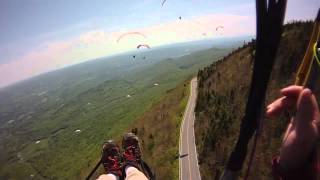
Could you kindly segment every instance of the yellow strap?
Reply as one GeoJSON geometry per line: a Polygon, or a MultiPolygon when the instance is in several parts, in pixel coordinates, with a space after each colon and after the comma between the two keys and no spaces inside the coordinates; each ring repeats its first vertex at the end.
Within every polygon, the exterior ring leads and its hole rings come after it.
{"type": "Polygon", "coordinates": [[[313,48],[313,52],[316,62],[320,68],[320,59],[317,54],[317,43],[319,42],[315,43],[313,48]]]}
{"type": "Polygon", "coordinates": [[[295,85],[305,86],[307,82],[310,72],[312,64],[313,54],[313,47],[319,38],[320,34],[320,23],[317,21],[315,21],[311,38],[309,42],[308,47],[305,54],[302,62],[297,73],[295,81],[295,85]]]}

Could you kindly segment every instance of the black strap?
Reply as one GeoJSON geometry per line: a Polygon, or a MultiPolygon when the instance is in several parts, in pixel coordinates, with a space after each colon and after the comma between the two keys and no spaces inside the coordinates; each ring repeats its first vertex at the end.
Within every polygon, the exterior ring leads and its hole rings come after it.
{"type": "Polygon", "coordinates": [[[140,162],[142,169],[143,173],[147,176],[149,180],[155,180],[156,178],[155,174],[153,173],[151,169],[146,162],[141,159],[140,162]]]}
{"type": "Polygon", "coordinates": [[[86,178],[86,180],[89,180],[98,168],[102,162],[102,160],[101,158],[94,168],[86,178]]]}
{"type": "Polygon", "coordinates": [[[249,140],[251,139],[258,126],[257,120],[259,116],[259,112],[263,109],[263,103],[265,100],[265,95],[270,75],[272,70],[280,40],[282,29],[286,4],[287,0],[268,0],[256,0],[257,26],[256,50],[253,73],[248,101],[247,101],[245,114],[242,120],[241,125],[240,134],[234,150],[233,151],[230,156],[227,165],[227,169],[233,171],[237,171],[241,170],[247,153],[247,148],[249,140]]]}

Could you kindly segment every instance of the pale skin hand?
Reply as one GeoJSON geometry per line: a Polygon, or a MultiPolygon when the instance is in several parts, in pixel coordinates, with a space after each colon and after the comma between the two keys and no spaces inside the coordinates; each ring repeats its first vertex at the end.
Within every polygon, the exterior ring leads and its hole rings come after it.
{"type": "Polygon", "coordinates": [[[319,125],[320,118],[318,105],[315,97],[309,89],[305,89],[300,86],[289,86],[289,87],[282,89],[281,92],[282,97],[276,100],[269,105],[267,109],[266,115],[269,117],[278,117],[283,111],[294,110],[296,113],[294,117],[291,120],[285,133],[280,151],[280,155],[279,160],[280,166],[288,170],[292,169],[299,168],[304,165],[308,157],[311,153],[315,147],[320,132],[319,125]]]}

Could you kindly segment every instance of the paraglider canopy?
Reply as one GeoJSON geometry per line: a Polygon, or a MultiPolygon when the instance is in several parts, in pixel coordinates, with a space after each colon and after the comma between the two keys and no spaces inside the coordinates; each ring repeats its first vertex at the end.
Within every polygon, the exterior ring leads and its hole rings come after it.
{"type": "Polygon", "coordinates": [[[217,26],[216,28],[216,32],[221,35],[223,35],[222,31],[223,32],[222,30],[224,29],[224,26],[217,26]]]}
{"type": "Polygon", "coordinates": [[[145,38],[147,37],[143,34],[139,32],[128,32],[126,33],[125,33],[119,36],[119,39],[118,37],[117,41],[119,44],[120,40],[127,36],[133,36],[131,35],[140,36],[144,38],[145,38]]]}
{"type": "Polygon", "coordinates": [[[216,29],[217,32],[219,29],[223,29],[225,27],[223,26],[217,26],[216,29]]]}
{"type": "Polygon", "coordinates": [[[139,49],[143,47],[150,49],[150,46],[147,44],[139,44],[137,47],[137,49],[139,49]]]}

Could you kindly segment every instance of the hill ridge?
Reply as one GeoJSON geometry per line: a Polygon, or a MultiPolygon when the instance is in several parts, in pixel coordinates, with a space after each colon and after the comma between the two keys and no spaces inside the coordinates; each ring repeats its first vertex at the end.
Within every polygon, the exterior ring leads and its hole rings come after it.
{"type": "MultiPolygon", "coordinates": [[[[240,123],[243,116],[251,79],[255,49],[255,40],[239,48],[225,57],[198,72],[199,89],[196,110],[196,119],[195,124],[196,140],[199,157],[200,170],[203,179],[217,179],[221,174],[236,141],[240,128],[240,123]]],[[[312,30],[312,22],[308,21],[306,22],[292,22],[285,25],[277,55],[276,60],[271,76],[267,92],[266,104],[278,97],[280,89],[294,82],[295,75],[309,41],[312,30]]],[[[266,179],[271,176],[271,172],[270,163],[272,155],[278,153],[278,148],[281,142],[281,136],[289,117],[283,116],[278,120],[272,121],[266,118],[264,130],[259,142],[251,176],[266,179]]],[[[319,89],[315,89],[316,96],[320,95],[319,89]]]]}

